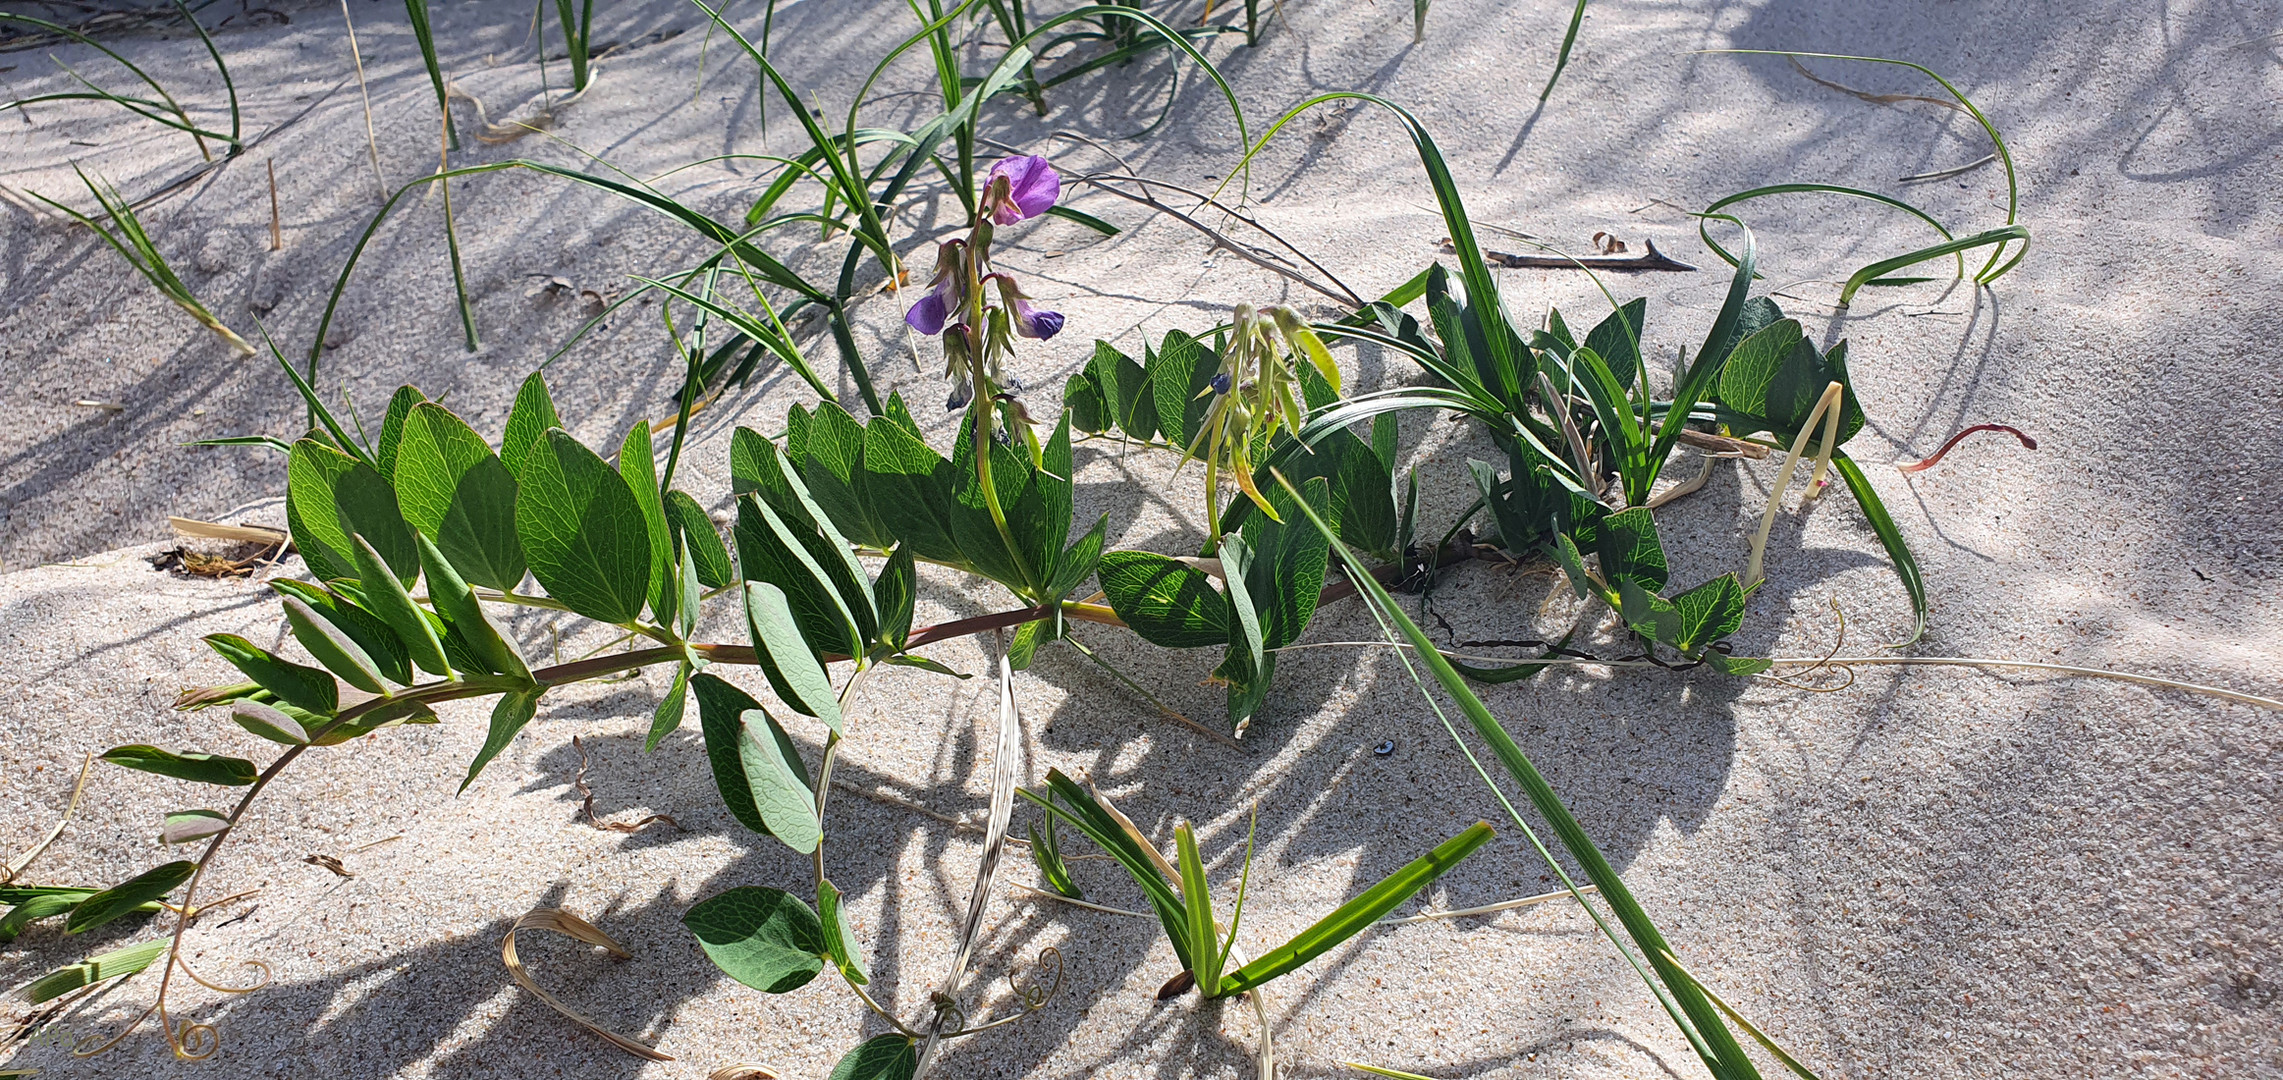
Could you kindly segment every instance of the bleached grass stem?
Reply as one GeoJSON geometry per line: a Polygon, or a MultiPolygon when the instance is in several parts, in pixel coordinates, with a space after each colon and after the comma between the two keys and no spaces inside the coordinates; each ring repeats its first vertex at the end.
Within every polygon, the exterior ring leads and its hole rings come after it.
{"type": "Polygon", "coordinates": [[[1765,548],[1784,494],[1809,442],[1809,438],[1819,420],[1826,420],[1823,453],[1817,472],[1819,476],[1835,441],[1839,401],[1844,389],[1841,383],[1834,381],[1829,384],[1797,434],[1772,486],[1765,511],[1751,545],[1747,568],[1741,582],[1748,591],[1762,581],[1765,548]]]}

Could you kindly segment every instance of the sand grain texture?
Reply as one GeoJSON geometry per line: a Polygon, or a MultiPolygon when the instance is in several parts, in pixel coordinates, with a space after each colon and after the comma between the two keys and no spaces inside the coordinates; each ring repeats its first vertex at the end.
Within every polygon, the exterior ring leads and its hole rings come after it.
{"type": "MultiPolygon", "coordinates": [[[[2003,222],[2005,187],[1995,167],[1898,190],[1894,178],[1966,164],[1989,149],[1970,120],[1926,106],[1878,107],[1813,84],[1780,60],[1695,54],[1721,46],[1867,52],[1927,62],[1971,93],[2011,140],[2035,249],[1991,291],[1936,281],[1831,305],[1847,272],[1929,238],[1918,223],[1806,198],[1749,205],[1770,287],[1821,343],[1844,338],[1870,423],[1853,448],[1926,565],[1935,617],[1919,652],[2109,666],[2283,695],[2283,517],[2275,481],[2283,403],[2273,312],[2283,303],[2283,64],[2274,3],[1595,5],[1563,85],[1534,110],[1568,5],[1443,0],[1412,46],[1408,5],[1289,0],[1259,50],[1215,46],[1255,128],[1312,92],[1364,88],[1415,108],[1449,156],[1475,217],[1581,249],[1597,229],[1715,268],[1681,212],[1745,187],[1809,178],[1905,193],[1967,232],[2003,222]],[[1908,479],[1890,469],[1985,421],[2022,427],[2041,448],[1982,438],[1908,479]]],[[[1699,674],[1560,672],[1484,695],[1609,853],[1696,972],[1827,1076],[2250,1076],[2283,1073],[2276,714],[2167,691],[2044,676],[1865,667],[1851,690],[1825,696],[1699,674]]],[[[527,732],[457,797],[486,707],[313,755],[278,784],[218,861],[206,897],[261,890],[193,931],[191,961],[222,982],[264,960],[276,982],[246,999],[186,988],[175,1008],[222,1031],[214,1063],[179,1065],[150,1029],[89,1063],[35,1041],[6,1062],[55,1076],[694,1077],[737,1059],[817,1078],[878,1024],[826,981],[772,998],[720,977],[678,921],[694,901],[737,884],[807,889],[807,861],[735,826],[713,791],[694,723],[647,756],[639,748],[667,672],[551,693],[527,732]],[[625,962],[537,933],[518,940],[543,986],[678,1060],[638,1063],[518,992],[497,960],[506,927],[538,906],[567,907],[629,946],[625,962]],[[587,746],[596,812],[616,821],[667,812],[687,828],[607,833],[580,818],[573,735],[587,746]]],[[[269,590],[152,571],[169,515],[278,523],[283,460],[257,449],[184,449],[192,438],[296,431],[302,408],[268,361],[236,359],[85,235],[0,206],[0,747],[0,850],[19,851],[54,822],[83,753],[131,742],[268,757],[221,715],[172,712],[177,691],[234,677],[199,634],[285,640],[269,590]]],[[[1262,842],[1243,925],[1256,952],[1495,808],[1392,659],[1333,648],[1288,654],[1267,714],[1237,752],[1170,725],[1074,653],[1050,648],[1020,681],[1027,781],[1055,767],[1090,776],[1158,837],[1193,818],[1226,905],[1255,805],[1262,842]]],[[[1446,1077],[1697,1075],[1689,1049],[1579,911],[1560,905],[1368,934],[1270,988],[1288,1076],[1329,1076],[1350,1058],[1446,1077]]],[[[454,185],[483,350],[462,351],[436,203],[417,200],[380,233],[336,319],[318,382],[375,424],[393,387],[412,381],[496,438],[517,383],[585,318],[578,302],[533,291],[553,276],[605,294],[706,250],[649,212],[527,172],[454,185]]],[[[308,349],[332,281],[378,203],[337,5],[283,5],[289,24],[221,28],[253,132],[315,112],[146,218],[193,288],[242,333],[258,310],[291,353],[308,349]],[[286,246],[271,253],[265,158],[277,162],[286,246]]],[[[979,1017],[1053,944],[1069,963],[1062,996],[1035,1018],[953,1045],[935,1076],[1250,1077],[1251,1011],[1151,999],[1175,965],[1156,925],[1007,897],[995,903],[968,992],[979,1017]]],[[[1312,302],[1179,225],[1093,193],[1074,204],[1129,228],[1107,240],[1060,220],[1005,231],[1001,261],[1071,322],[1016,365],[1042,415],[1099,336],[1138,354],[1141,337],[1210,326],[1233,302],[1312,302]]],[[[696,86],[701,13],[665,0],[598,5],[596,40],[629,42],[545,137],[467,149],[464,160],[582,161],[574,145],[644,178],[706,156],[799,148],[780,103],[762,139],[752,73],[716,35],[696,86]]],[[[1384,117],[1335,107],[1297,120],[1252,170],[1260,215],[1372,295],[1416,273],[1444,232],[1406,140],[1384,117]]],[[[980,834],[840,791],[826,847],[884,1001],[916,1019],[953,948],[980,834]]],[[[1855,653],[1906,634],[1909,610],[1874,538],[1844,496],[1780,518],[1739,653],[1800,656],[1830,647],[1836,597],[1855,653]]],[[[989,685],[896,670],[866,694],[837,776],[956,817],[984,813],[995,701],[989,685]]],[[[48,106],[0,117],[0,185],[70,199],[74,157],[138,195],[195,161],[188,139],[110,110],[48,106]]],[[[548,371],[573,433],[607,448],[681,378],[651,305],[631,306],[548,371]]],[[[164,811],[213,803],[214,790],[99,768],[78,818],[29,879],[109,883],[173,856],[153,840],[164,811]]],[[[1079,521],[1108,513],[1112,545],[1175,552],[1197,544],[1196,470],[1097,442],[1079,450],[1079,521]]],[[[435,166],[434,101],[400,9],[356,3],[384,174],[399,184],[435,166]]],[[[788,76],[834,117],[908,16],[899,5],[801,2],[776,27],[788,76]]],[[[526,5],[440,5],[446,66],[497,122],[540,106],[526,5]]],[[[1659,519],[1681,584],[1740,568],[1776,463],[1727,467],[1659,519]]],[[[1059,88],[1051,117],[994,106],[993,137],[1038,150],[1057,127],[1111,137],[1147,127],[1167,97],[1162,63],[1059,88]]],[[[1556,581],[1478,565],[1456,573],[1436,603],[1461,638],[1562,632],[1575,610],[1556,581]]],[[[1117,148],[1145,173],[1199,184],[1233,167],[1238,134],[1208,82],[1184,77],[1165,130],[1117,148]]],[[[682,486],[723,510],[732,425],[774,433],[806,390],[780,370],[702,418],[682,486]]],[[[1714,272],[1610,279],[1619,296],[1648,295],[1652,367],[1701,340],[1727,278],[1714,272]]],[[[1427,481],[1422,520],[1440,531],[1469,498],[1463,462],[1489,449],[1461,426],[1409,416],[1403,446],[1427,481]]],[[[859,343],[944,445],[933,343],[916,365],[892,300],[865,302],[859,343]]],[[[1219,716],[1208,659],[1081,629],[1085,639],[1192,715],[1219,716]]],[[[1481,905],[1549,887],[1516,834],[1430,889],[1432,907],[1481,905]]],[[[1507,304],[1526,322],[1552,303],[1589,325],[1606,305],[1582,275],[1504,270],[1507,304]]],[[[65,937],[50,924],[0,950],[6,985],[149,931],[65,937]]],[[[729,221],[763,184],[747,161],[689,169],[659,185],[729,221]]],[[[196,41],[141,34],[116,46],[201,102],[220,101],[196,41]]],[[[606,639],[541,611],[508,620],[527,656],[576,655],[606,639]]],[[[957,200],[928,188],[895,216],[913,258],[958,222],[957,200]]],[[[922,623],[996,610],[1004,596],[936,574],[922,623]]],[[[60,1026],[106,1033],[150,1000],[146,975],[60,1026]]],[[[12,95],[62,87],[39,51],[0,54],[12,95]]],[[[1818,64],[1822,76],[1878,92],[1935,92],[1893,70],[1818,64]]],[[[1309,641],[1367,638],[1371,623],[1352,602],[1320,614],[1309,641]]],[[[1105,863],[1078,863],[1080,884],[1109,904],[1141,903],[1105,863]]],[[[1360,356],[1350,378],[1365,389],[1412,377],[1389,357],[1360,356]]],[[[795,264],[824,274],[841,249],[786,235],[795,264]]],[[[986,641],[930,651],[960,671],[990,671],[986,641]]],[[[885,97],[878,120],[916,123],[926,97],[885,97]]],[[[921,92],[932,77],[917,54],[882,85],[921,92]]],[[[726,610],[702,634],[744,638],[726,610]]],[[[1103,159],[1059,143],[1066,170],[1103,159]]]]}

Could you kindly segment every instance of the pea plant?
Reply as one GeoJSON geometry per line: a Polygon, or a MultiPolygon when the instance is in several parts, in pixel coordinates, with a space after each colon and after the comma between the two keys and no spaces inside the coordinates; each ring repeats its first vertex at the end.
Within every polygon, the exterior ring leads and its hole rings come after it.
{"type": "MultiPolygon", "coordinates": [[[[1262,988],[1371,927],[1494,838],[1488,823],[1466,828],[1257,958],[1240,942],[1251,849],[1225,923],[1215,911],[1194,830],[1177,826],[1170,856],[1105,797],[1056,770],[1037,791],[1019,787],[1016,675],[1081,622],[1122,629],[1163,649],[1216,649],[1231,739],[1262,725],[1280,651],[1298,644],[1324,604],[1359,599],[1512,825],[1629,964],[1715,1078],[1759,1076],[1736,1033],[1807,1071],[1683,967],[1675,949],[1473,687],[1531,677],[1570,648],[1492,668],[1447,658],[1390,588],[1429,588],[1452,563],[1488,555],[1554,567],[1636,661],[1744,678],[1770,666],[1731,647],[1763,575],[1768,533],[1796,476],[1811,499],[1836,475],[1884,546],[1923,630],[1927,603],[1916,560],[1845,445],[1864,425],[1843,341],[1823,350],[1769,298],[1752,296],[1757,249],[1740,219],[1707,211],[1740,233],[1730,287],[1701,344],[1656,387],[1645,300],[1618,301],[1582,335],[1556,310],[1530,329],[1513,323],[1440,150],[1411,113],[1368,94],[1330,94],[1299,105],[1249,147],[1246,160],[1305,109],[1349,97],[1387,108],[1414,142],[1449,231],[1457,272],[1436,264],[1385,295],[1318,322],[1282,305],[1236,305],[1222,325],[1165,332],[1132,356],[1101,340],[1051,410],[1004,374],[1016,348],[1055,337],[1085,313],[1044,310],[991,258],[998,233],[1049,215],[1116,230],[1062,204],[1065,179],[1045,158],[1016,152],[977,174],[979,104],[1002,94],[1033,100],[1072,72],[1040,73],[1038,56],[1068,41],[1100,42],[1112,58],[1164,47],[1214,75],[1195,42],[1132,4],[1094,4],[1032,24],[1023,4],[912,5],[924,26],[880,63],[924,46],[937,64],[944,111],[910,133],[858,127],[828,132],[754,44],[706,8],[794,112],[810,139],[734,228],[645,186],[522,160],[441,170],[396,193],[361,238],[331,298],[400,199],[421,184],[503,168],[528,168],[610,192],[682,221],[713,247],[702,261],[639,280],[661,296],[685,377],[667,445],[646,420],[603,448],[573,437],[540,372],[523,382],[501,432],[486,435],[412,386],[396,391],[374,440],[352,435],[314,389],[319,344],[300,368],[269,347],[309,410],[309,431],[288,446],[287,525],[310,578],[270,581],[297,656],[222,633],[205,640],[244,680],[185,693],[179,707],[214,713],[280,748],[267,763],[151,744],[108,749],[107,763],[216,788],[213,802],[164,814],[158,839],[199,849],[109,887],[0,886],[0,942],[46,919],[75,934],[131,917],[172,914],[172,932],[57,969],[29,988],[44,1003],[160,965],[152,1008],[88,1055],[116,1045],[152,1014],[178,1056],[212,1056],[219,1033],[166,1015],[176,973],[216,989],[183,959],[203,878],[265,789],[298,760],[392,728],[436,724],[441,703],[489,699],[490,724],[461,786],[473,785],[557,689],[656,666],[673,672],[644,742],[653,751],[696,711],[709,773],[738,825],[810,858],[812,880],[730,888],[693,905],[684,925],[727,977],[766,994],[793,993],[829,971],[887,1030],[849,1050],[833,1076],[907,1080],[926,1072],[942,1046],[1045,1007],[1054,991],[1033,984],[1004,1016],[971,1023],[961,992],[1020,798],[1040,809],[1028,848],[1052,894],[1081,900],[1056,833],[1066,824],[1134,880],[1180,963],[1160,997],[1248,998],[1266,1019],[1262,988]],[[831,876],[832,774],[864,686],[887,666],[956,676],[923,649],[980,633],[996,642],[998,739],[983,853],[951,967],[915,1017],[884,1005],[870,972],[886,943],[860,940],[831,876]],[[858,269],[871,260],[891,283],[904,273],[882,213],[928,168],[965,208],[964,230],[935,240],[935,270],[904,321],[940,346],[956,434],[939,449],[899,394],[879,396],[849,329],[858,269]],[[1113,438],[1197,467],[1207,539],[1194,553],[1111,549],[1108,517],[1076,518],[1073,443],[1113,438]],[[1676,588],[1655,514],[1702,483],[1716,457],[1784,455],[1743,570],[1676,588]],[[730,437],[730,491],[692,493],[676,483],[693,412],[771,356],[817,394],[787,411],[780,438],[739,427],[730,437]],[[1457,478],[1476,498],[1436,543],[1418,522],[1420,472],[1397,478],[1404,413],[1465,416],[1498,452],[1457,478]],[[495,619],[514,608],[552,609],[617,630],[626,649],[539,666],[495,619]],[[1006,595],[1001,611],[915,627],[923,562],[975,575],[1006,595]],[[811,283],[759,246],[765,234],[798,223],[847,243],[837,283],[811,283]],[[1351,397],[1335,350],[1364,345],[1416,363],[1416,381],[1351,397]],[[787,326],[804,309],[820,312],[861,401],[841,403],[787,326]],[[981,77],[961,70],[951,27],[989,14],[1009,45],[981,77]],[[702,612],[722,607],[742,615],[743,641],[697,641],[702,612]],[[1549,846],[1473,750],[1479,744],[1555,836],[1549,846]],[[819,210],[779,211],[778,203],[807,181],[822,188],[819,210]],[[1666,475],[1684,446],[1707,460],[1692,480],[1666,475]],[[756,667],[767,702],[723,673],[756,667]],[[705,508],[735,504],[726,539],[705,508]]],[[[2027,231],[2013,225],[1866,267],[1847,295],[1914,263],[1991,245],[1993,262],[2027,231]]]]}

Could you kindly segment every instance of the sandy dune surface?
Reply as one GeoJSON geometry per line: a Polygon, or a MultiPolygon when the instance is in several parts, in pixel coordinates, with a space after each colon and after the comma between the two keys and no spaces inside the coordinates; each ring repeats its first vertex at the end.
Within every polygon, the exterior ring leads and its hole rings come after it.
{"type": "MultiPolygon", "coordinates": [[[[1413,44],[1409,4],[1287,0],[1257,49],[1214,44],[1254,132],[1314,92],[1362,88],[1414,108],[1447,154],[1477,220],[1582,251],[1603,230],[1707,269],[1608,279],[1620,298],[1645,294],[1653,369],[1701,339],[1728,279],[1684,212],[1746,187],[1809,179],[1902,193],[1963,233],[2005,222],[2007,182],[1997,166],[1898,187],[1990,152],[1970,118],[1922,103],[1877,104],[1812,81],[1781,59],[1699,51],[1780,47],[1904,57],[1942,71],[2005,131],[2035,247],[1989,290],[1943,280],[1835,299],[1852,269],[1932,237],[1907,216],[1805,196],[1749,204],[1769,289],[1824,344],[1844,338],[1870,424],[1853,445],[1926,567],[1933,622],[1911,653],[2099,665],[2283,696],[2283,503],[2275,481],[2283,418],[2282,8],[2269,0],[2181,3],[1595,4],[1561,87],[1537,107],[1569,5],[1443,0],[1413,44]],[[1963,425],[2013,424],[2040,445],[1970,440],[1934,471],[1897,474],[1963,425]]],[[[1825,1076],[2250,1076],[2283,1073],[2283,843],[2275,711],[2172,691],[2037,674],[1866,666],[1837,694],[1689,673],[1570,669],[1484,694],[1631,882],[1696,973],[1825,1076]]],[[[454,794],[484,731],[481,705],[308,758],[275,787],[217,862],[205,897],[257,890],[199,922],[186,955],[209,980],[275,979],[245,998],[186,987],[170,1007],[221,1033],[212,1063],[178,1064],[150,1026],[101,1059],[74,1062],[56,1035],[108,1035],[150,1003],[156,971],[78,1009],[0,1062],[51,1076],[696,1077],[736,1060],[817,1078],[880,1022],[826,980],[775,998],[723,978],[678,921],[692,902],[737,884],[802,888],[808,861],[736,826],[714,793],[694,724],[648,755],[640,745],[668,672],[550,694],[536,723],[463,794],[454,794]],[[497,949],[517,915],[566,907],[627,944],[629,961],[536,936],[522,955],[560,997],[676,1059],[645,1064],[578,1029],[510,983],[497,949]],[[629,835],[582,814],[581,769],[601,820],[675,819],[629,835]]],[[[284,459],[258,448],[184,448],[200,437],[295,433],[303,411],[273,363],[231,355],[88,236],[30,212],[26,190],[84,205],[72,160],[138,196],[199,163],[189,139],[108,108],[52,103],[0,120],[0,623],[0,850],[21,851],[53,825],[85,753],[134,742],[267,757],[223,716],[172,711],[179,690],[234,678],[200,634],[284,640],[276,602],[257,580],[205,581],[154,570],[169,516],[280,523],[284,459]]],[[[1246,939],[1279,942],[1440,838],[1499,813],[1400,666],[1378,651],[1331,647],[1288,654],[1268,710],[1238,749],[1177,727],[1073,651],[1051,647],[1019,681],[1026,783],[1054,767],[1088,775],[1159,839],[1192,819],[1226,903],[1259,813],[1246,939]]],[[[351,0],[372,99],[373,149],[336,4],[209,8],[259,146],[145,213],[187,283],[242,334],[260,317],[299,358],[380,191],[436,167],[435,99],[399,6],[351,0]],[[272,162],[285,243],[270,249],[272,162]]],[[[1332,1076],[1353,1059],[1444,1077],[1697,1075],[1689,1047],[1573,903],[1372,931],[1270,988],[1270,1019],[1287,1076],[1332,1076]]],[[[649,211],[525,171],[453,186],[482,348],[462,348],[437,201],[409,195],[359,266],[322,351],[319,388],[374,420],[397,384],[414,382],[496,438],[516,385],[587,317],[578,294],[703,257],[704,245],[649,211]]],[[[947,966],[978,854],[995,724],[990,684],[898,670],[860,703],[825,848],[887,1006],[914,1019],[947,966]]],[[[966,990],[971,1017],[1006,1009],[1047,945],[1066,963],[1059,997],[1027,1020],[954,1044],[935,1076],[1249,1077],[1260,1031],[1250,1009],[1153,998],[1178,965],[1154,922],[1056,906],[1003,889],[966,990]]],[[[692,5],[632,0],[597,5],[598,81],[541,135],[468,146],[456,164],[523,158],[635,174],[727,221],[767,182],[754,159],[802,145],[781,102],[760,109],[752,70],[692,5]]],[[[1235,301],[1314,303],[1314,297],[1130,203],[1081,191],[1071,204],[1125,227],[1112,238],[1054,219],[1006,231],[1001,259],[1070,322],[1016,365],[1041,415],[1094,348],[1212,326],[1235,301]]],[[[1330,106],[1299,117],[1251,168],[1257,214],[1367,295],[1433,260],[1444,230],[1407,139],[1375,109],[1330,106]]],[[[992,137],[1081,173],[1111,162],[1056,130],[1115,141],[1173,113],[1150,139],[1107,143],[1143,174],[1209,186],[1234,168],[1242,138],[1212,84],[1154,59],[1056,89],[1043,119],[1011,100],[988,110],[992,137]]],[[[1909,607],[1862,516],[1842,497],[1780,518],[1738,652],[1791,657],[1830,650],[1841,609],[1851,655],[1907,634],[1909,607]]],[[[680,373],[652,304],[629,305],[547,371],[573,433],[602,446],[663,404],[680,373]]],[[[154,841],[161,814],[212,799],[211,789],[98,767],[77,817],[27,880],[110,883],[173,856],[154,841]]],[[[445,67],[495,124],[536,115],[568,77],[557,58],[540,84],[527,4],[447,3],[436,14],[445,67]]],[[[1107,514],[1113,546],[1188,551],[1201,539],[1197,471],[1097,442],[1078,452],[1079,519],[1107,514]]],[[[775,50],[791,81],[834,118],[911,15],[900,5],[803,1],[778,13],[775,50]]],[[[1741,568],[1776,463],[1728,464],[1659,518],[1681,583],[1741,568]]],[[[1479,564],[1447,578],[1435,607],[1459,639],[1559,635],[1580,613],[1556,578],[1479,564]]],[[[806,387],[777,370],[701,417],[684,487],[726,509],[731,428],[775,433],[806,387]]],[[[944,445],[939,356],[882,296],[859,307],[861,348],[944,445]]],[[[1471,497],[1463,464],[1489,447],[1461,426],[1411,415],[1402,431],[1439,531],[1471,497]]],[[[1098,630],[1080,637],[1185,713],[1218,719],[1206,654],[1165,652],[1098,630]]],[[[1513,829],[1405,910],[1487,904],[1550,887],[1513,829]]],[[[48,923],[0,949],[0,985],[149,934],[116,926],[75,938],[48,923]]],[[[146,32],[111,43],[193,102],[222,100],[196,40],[146,32]]],[[[1526,322],[1553,304],[1590,324],[1607,303],[1579,273],[1502,270],[1507,304],[1526,322]]],[[[889,71],[866,122],[905,128],[926,118],[930,73],[918,53],[889,71]]],[[[89,49],[0,53],[8,96],[60,91],[89,49]]],[[[508,622],[527,655],[576,655],[608,640],[587,624],[532,611],[508,622]]],[[[958,200],[930,187],[894,212],[911,254],[959,224],[958,200]]],[[[922,622],[1007,607],[981,582],[929,577],[922,622]]],[[[1811,61],[1818,76],[1876,94],[1940,92],[1898,69],[1811,61]]],[[[1321,613],[1308,641],[1368,639],[1372,621],[1352,602],[1321,613]]],[[[1110,905],[1142,903],[1108,864],[1077,863],[1080,884],[1110,905]]],[[[1416,378],[1389,356],[1348,356],[1361,388],[1416,378]]],[[[960,671],[989,671],[989,641],[954,641],[932,654],[960,671]]],[[[794,264],[824,272],[841,248],[786,237],[794,264]]],[[[706,640],[743,641],[734,613],[714,613],[706,640]]]]}

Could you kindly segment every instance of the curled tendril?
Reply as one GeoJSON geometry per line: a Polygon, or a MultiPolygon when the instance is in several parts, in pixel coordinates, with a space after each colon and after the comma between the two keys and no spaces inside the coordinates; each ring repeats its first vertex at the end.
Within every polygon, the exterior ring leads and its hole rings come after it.
{"type": "Polygon", "coordinates": [[[1834,642],[1823,658],[1795,676],[1787,677],[1763,673],[1760,677],[1794,689],[1812,693],[1834,693],[1850,688],[1856,680],[1855,669],[1845,664],[1833,665],[1831,660],[1843,646],[1847,619],[1835,596],[1829,601],[1837,622],[1834,642]],[[1814,685],[1799,680],[1826,668],[1844,674],[1844,680],[1834,685],[1814,685]]]}
{"type": "MultiPolygon", "coordinates": [[[[213,1056],[219,1050],[219,1038],[217,1029],[211,1024],[194,1022],[186,1019],[178,1026],[167,1028],[168,1043],[178,1058],[187,1061],[203,1061],[213,1056]]],[[[161,1008],[161,1025],[169,1023],[161,1008]]]]}
{"type": "Polygon", "coordinates": [[[83,1059],[100,1055],[120,1044],[158,1009],[155,1003],[139,1014],[114,1036],[104,1041],[99,1035],[89,1035],[74,1042],[72,1057],[83,1059]]]}
{"type": "MultiPolygon", "coordinates": [[[[1041,950],[1037,967],[1044,968],[1051,962],[1053,973],[1051,984],[1042,988],[1035,979],[1028,988],[1016,981],[1014,969],[1007,972],[1010,988],[1020,1010],[970,1029],[964,1027],[964,1014],[960,1015],[961,1027],[947,1027],[943,1035],[946,1039],[974,1034],[1021,1019],[1042,1009],[1059,995],[1065,971],[1064,959],[1058,948],[1047,946],[1041,950]]],[[[940,1015],[944,1011],[948,1002],[940,997],[936,1003],[940,1015]]],[[[950,1008],[956,1012],[957,1006],[951,1003],[950,1008]]]]}
{"type": "Polygon", "coordinates": [[[963,1008],[950,996],[939,991],[931,994],[931,1002],[937,1015],[933,1026],[947,1038],[965,1032],[966,1017],[963,1008]]]}
{"type": "Polygon", "coordinates": [[[246,994],[262,989],[273,980],[274,974],[269,965],[259,960],[245,960],[242,965],[256,968],[260,978],[253,984],[241,987],[224,986],[202,977],[178,954],[173,960],[187,976],[205,988],[227,994],[246,994]]]}
{"type": "Polygon", "coordinates": [[[1010,988],[1026,1012],[1035,1012],[1043,1008],[1059,995],[1064,976],[1064,959],[1058,948],[1049,945],[1041,950],[1037,966],[1043,968],[1051,961],[1053,968],[1053,979],[1050,986],[1041,989],[1035,979],[1027,989],[1016,981],[1014,969],[1010,969],[1008,973],[1010,988]]]}

